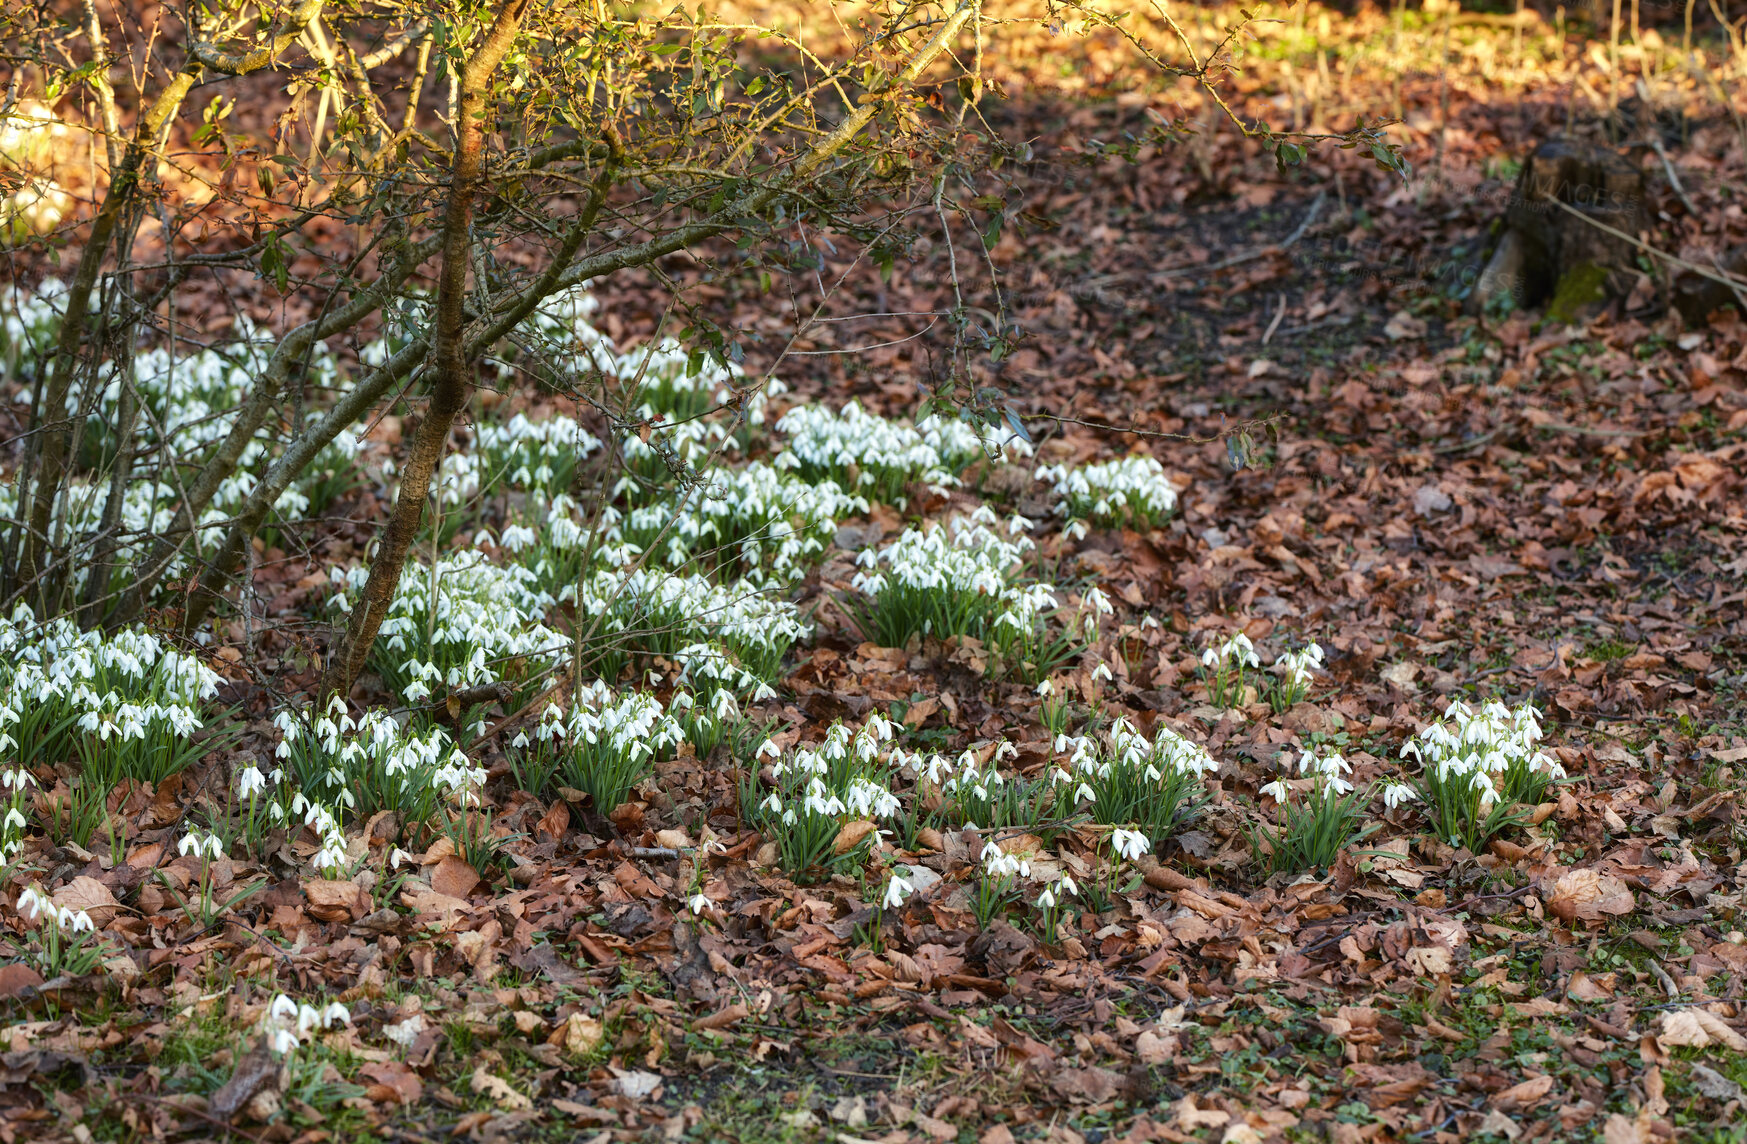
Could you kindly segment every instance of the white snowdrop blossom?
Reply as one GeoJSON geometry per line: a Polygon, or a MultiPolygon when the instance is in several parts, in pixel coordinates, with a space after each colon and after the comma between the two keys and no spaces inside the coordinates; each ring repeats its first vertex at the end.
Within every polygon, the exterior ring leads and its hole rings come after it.
{"type": "Polygon", "coordinates": [[[1400,783],[1393,783],[1383,787],[1382,796],[1386,808],[1393,809],[1409,801],[1417,800],[1419,796],[1412,786],[1400,783]]]}
{"type": "Polygon", "coordinates": [[[192,855],[214,860],[223,854],[223,844],[216,834],[209,834],[203,838],[196,832],[191,832],[182,838],[178,846],[178,852],[183,856],[192,855]]]}
{"type": "Polygon", "coordinates": [[[1313,642],[1300,651],[1282,653],[1275,661],[1271,670],[1281,675],[1283,685],[1301,697],[1314,681],[1314,672],[1322,667],[1324,654],[1319,645],[1313,642]]]}
{"type": "Polygon", "coordinates": [[[1112,850],[1123,859],[1132,862],[1151,852],[1151,845],[1145,835],[1137,831],[1116,828],[1111,835],[1112,850]]]}
{"type": "Polygon", "coordinates": [[[279,1055],[285,1055],[295,1051],[303,1041],[315,1033],[331,1029],[338,1025],[350,1025],[352,1021],[348,1008],[339,1002],[332,1002],[322,1008],[300,1003],[285,994],[278,994],[262,1017],[262,1032],[267,1035],[272,1050],[279,1055]]]}
{"type": "Polygon", "coordinates": [[[32,885],[21,892],[17,904],[18,911],[33,920],[37,920],[45,910],[52,914],[58,909],[48,896],[32,885]]]}
{"type": "Polygon", "coordinates": [[[913,883],[894,872],[888,881],[882,901],[882,909],[895,909],[901,907],[906,898],[914,891],[913,883]]]}

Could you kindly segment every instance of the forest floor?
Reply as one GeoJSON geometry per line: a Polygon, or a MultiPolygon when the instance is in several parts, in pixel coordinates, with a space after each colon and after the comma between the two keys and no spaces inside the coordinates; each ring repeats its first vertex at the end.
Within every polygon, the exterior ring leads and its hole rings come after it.
{"type": "MultiPolygon", "coordinates": [[[[1062,585],[1103,585],[1128,628],[1107,650],[1115,678],[1101,688],[1082,664],[1062,684],[1088,705],[1178,727],[1220,760],[1201,819],[1101,913],[1088,908],[1053,940],[1003,921],[983,930],[946,890],[974,867],[977,841],[941,833],[909,857],[942,876],[867,943],[865,889],[846,879],[799,887],[756,858],[762,839],[737,823],[733,775],[686,757],[664,765],[629,815],[575,825],[523,800],[499,803],[531,858],[511,884],[434,885],[402,912],[315,898],[294,880],[272,885],[233,922],[153,948],[121,987],[16,988],[0,1090],[0,1138],[468,1139],[1082,1142],[1319,1140],[1747,1141],[1747,956],[1740,773],[1747,767],[1747,323],[1730,311],[1696,331],[1658,307],[1655,289],[1579,325],[1466,315],[1452,288],[1474,269],[1523,155],[1557,131],[1632,139],[1641,127],[1576,100],[1576,39],[1563,59],[1488,88],[1471,74],[1349,77],[1345,101],[1405,113],[1397,134],[1420,175],[1409,183],[1331,148],[1284,175],[1228,128],[1130,158],[1089,156],[1089,144],[1143,124],[1141,100],[1015,100],[994,125],[1032,139],[1038,163],[1014,179],[1025,203],[988,253],[1026,336],[995,376],[1051,463],[1149,451],[1179,487],[1178,512],[1162,527],[1039,540],[1062,585]],[[1383,828],[1314,877],[1270,876],[1253,861],[1247,832],[1281,751],[1340,749],[1360,783],[1399,773],[1401,746],[1456,700],[1538,704],[1569,783],[1479,855],[1435,839],[1410,804],[1377,817],[1383,828]],[[352,1004],[343,1068],[296,1080],[275,1116],[223,1125],[208,1102],[244,1059],[238,1019],[271,980],[352,1004]],[[1237,630],[1270,651],[1316,639],[1330,658],[1312,694],[1286,711],[1213,705],[1198,671],[1201,649],[1237,630]],[[703,875],[724,925],[700,924],[685,908],[691,858],[659,849],[708,830],[723,843],[703,875]],[[426,1025],[402,1052],[379,1030],[421,1012],[426,1025]]],[[[756,710],[809,742],[828,721],[884,711],[943,754],[1012,741],[1023,769],[1050,752],[1031,689],[988,680],[965,645],[882,649],[859,639],[840,608],[858,547],[900,531],[907,516],[883,507],[842,525],[839,549],[802,588],[818,630],[796,653],[778,698],[756,710]]],[[[1641,149],[1665,250],[1740,245],[1747,166],[1732,117],[1671,83],[1666,102],[1689,112],[1666,147],[1698,216],[1674,195],[1652,150],[1641,149]]],[[[802,350],[890,346],[787,359],[791,396],[910,414],[948,347],[908,319],[882,318],[814,330],[802,350]]],[[[827,258],[823,277],[848,272],[833,312],[937,312],[953,293],[944,243],[881,276],[827,258]]],[[[794,325],[752,281],[700,281],[673,267],[720,323],[745,331],[752,365],[794,325]]],[[[992,466],[908,512],[936,519],[979,504],[1044,518],[1029,471],[992,466]]],[[[256,587],[290,627],[311,613],[296,586],[311,565],[269,553],[256,587]]],[[[602,328],[627,341],[655,327],[654,285],[632,279],[607,305],[602,328]]],[[[310,559],[331,563],[369,536],[369,495],[310,559]]],[[[130,902],[127,868],[66,856],[50,879],[86,874],[130,902]]],[[[267,642],[257,666],[292,673],[298,642],[267,642]]],[[[962,289],[988,297],[974,236],[962,289]]],[[[1244,78],[1258,101],[1279,90],[1264,67],[1244,78]]],[[[1343,35],[1387,37],[1376,17],[1343,35]]]]}

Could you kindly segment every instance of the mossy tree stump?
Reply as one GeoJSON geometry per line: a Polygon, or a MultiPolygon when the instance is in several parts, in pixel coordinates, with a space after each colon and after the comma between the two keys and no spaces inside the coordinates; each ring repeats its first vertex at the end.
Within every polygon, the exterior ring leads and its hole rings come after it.
{"type": "Polygon", "coordinates": [[[1636,237],[1646,222],[1643,173],[1617,151],[1582,141],[1559,139],[1541,144],[1525,162],[1500,227],[1499,238],[1470,298],[1477,310],[1508,294],[1519,309],[1547,304],[1550,316],[1570,320],[1598,310],[1613,298],[1628,296],[1637,275],[1634,244],[1594,223],[1636,237]]]}

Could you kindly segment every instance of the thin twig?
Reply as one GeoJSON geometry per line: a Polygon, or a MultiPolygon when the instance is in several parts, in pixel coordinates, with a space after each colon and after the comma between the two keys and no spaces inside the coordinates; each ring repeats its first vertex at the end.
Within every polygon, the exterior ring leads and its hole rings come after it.
{"type": "Polygon", "coordinates": [[[1687,194],[1669,156],[1660,139],[1653,132],[1650,137],[1649,144],[1658,156],[1661,161],[1671,188],[1687,211],[1694,218],[1700,217],[1699,211],[1687,194]]]}

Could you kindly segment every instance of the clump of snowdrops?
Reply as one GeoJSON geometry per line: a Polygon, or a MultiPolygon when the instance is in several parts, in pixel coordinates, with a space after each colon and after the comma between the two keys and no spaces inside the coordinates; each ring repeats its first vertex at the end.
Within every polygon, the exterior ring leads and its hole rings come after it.
{"type": "Polygon", "coordinates": [[[1038,467],[1034,479],[1051,483],[1056,513],[1072,520],[1085,520],[1098,527],[1155,528],[1164,522],[1176,506],[1178,492],[1166,477],[1162,466],[1153,456],[1133,455],[1109,461],[1071,468],[1064,465],[1038,467]]]}
{"type": "Polygon", "coordinates": [[[606,684],[596,681],[577,689],[568,711],[554,703],[547,706],[532,729],[519,732],[511,742],[510,762],[518,786],[544,800],[561,787],[586,794],[594,811],[605,816],[624,803],[631,791],[650,775],[657,760],[668,757],[685,735],[680,722],[667,712],[655,696],[642,690],[616,695],[606,684]]]}
{"type": "Polygon", "coordinates": [[[975,461],[991,456],[1030,456],[1031,446],[1017,435],[999,439],[965,421],[929,416],[914,425],[870,414],[853,400],[835,412],[823,406],[806,405],[793,408],[776,423],[778,432],[787,435],[786,447],[773,461],[778,467],[794,469],[809,481],[832,479],[845,489],[890,504],[903,505],[905,488],[916,481],[940,492],[961,482],[956,474],[975,461]]]}
{"type": "MultiPolygon", "coordinates": [[[[369,661],[394,693],[409,704],[419,704],[442,691],[507,680],[517,686],[517,699],[532,698],[522,693],[538,685],[540,672],[561,663],[569,653],[569,638],[542,622],[555,600],[538,586],[536,574],[522,565],[494,565],[479,551],[469,549],[426,565],[410,565],[402,576],[369,661]]],[[[348,570],[333,569],[329,576],[338,588],[329,605],[348,614],[362,592],[369,570],[358,567],[348,570]]]]}
{"type": "Polygon", "coordinates": [[[46,981],[65,976],[80,976],[93,972],[110,951],[97,935],[93,920],[87,911],[58,906],[39,886],[30,885],[21,892],[17,901],[18,914],[35,927],[29,936],[22,940],[8,931],[2,931],[14,957],[35,969],[46,981]]]}
{"type": "Polygon", "coordinates": [[[1402,746],[1402,759],[1412,756],[1421,767],[1414,784],[1429,822],[1440,839],[1478,854],[1501,831],[1524,822],[1551,785],[1567,777],[1562,765],[1537,747],[1542,735],[1538,708],[1526,702],[1513,709],[1494,699],[1477,709],[1459,700],[1452,702],[1440,718],[1402,746]]]}
{"type": "Polygon", "coordinates": [[[1299,872],[1330,868],[1347,845],[1379,828],[1380,823],[1364,823],[1367,808],[1379,789],[1386,807],[1392,809],[1415,796],[1412,788],[1403,784],[1369,784],[1361,789],[1345,777],[1353,772],[1351,764],[1337,752],[1327,751],[1320,755],[1306,749],[1297,760],[1297,780],[1291,777],[1290,756],[1285,754],[1287,774],[1263,786],[1259,792],[1276,803],[1275,824],[1262,824],[1249,835],[1253,855],[1271,871],[1299,872]]]}
{"type": "Polygon", "coordinates": [[[835,721],[818,745],[782,751],[769,739],[759,748],[755,758],[770,758],[769,765],[743,778],[739,790],[742,816],[775,846],[779,863],[796,881],[816,881],[835,873],[849,873],[862,868],[879,833],[872,823],[896,818],[903,806],[891,788],[894,768],[887,756],[894,726],[876,711],[857,728],[835,721]],[[859,834],[849,828],[856,823],[866,824],[859,834]]]}
{"type": "Polygon", "coordinates": [[[1025,534],[1031,522],[1014,516],[1003,527],[985,505],[967,517],[954,517],[944,526],[907,529],[885,548],[865,548],[856,561],[862,569],[851,580],[861,599],[847,605],[864,637],[884,647],[904,647],[913,636],[972,637],[986,643],[993,666],[1002,666],[1026,682],[1036,682],[1084,648],[1082,640],[1096,639],[1097,617],[1112,610],[1108,601],[1098,589],[1089,589],[1083,600],[1080,623],[1050,625],[1062,611],[1053,585],[1026,579],[1022,574],[1023,557],[1036,546],[1025,534]]]}
{"type": "Polygon", "coordinates": [[[220,677],[202,662],[143,631],[131,628],[109,635],[78,629],[68,618],[57,618],[39,626],[30,608],[21,605],[0,624],[0,755],[31,766],[79,760],[86,778],[106,789],[125,778],[155,784],[185,768],[214,745],[197,738],[208,726],[203,708],[217,693],[220,677]]]}

